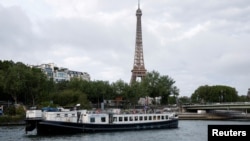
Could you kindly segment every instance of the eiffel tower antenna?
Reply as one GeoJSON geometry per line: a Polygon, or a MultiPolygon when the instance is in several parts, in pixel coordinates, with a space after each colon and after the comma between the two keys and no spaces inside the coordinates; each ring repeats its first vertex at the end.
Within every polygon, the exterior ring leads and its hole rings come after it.
{"type": "Polygon", "coordinates": [[[142,31],[141,20],[142,12],[140,8],[140,1],[138,0],[138,9],[136,11],[137,22],[136,25],[136,39],[135,48],[134,63],[132,71],[131,69],[132,74],[130,83],[131,83],[138,80],[139,77],[140,81],[142,79],[145,77],[147,70],[145,69],[144,62],[143,52],[142,35],[142,31]]]}

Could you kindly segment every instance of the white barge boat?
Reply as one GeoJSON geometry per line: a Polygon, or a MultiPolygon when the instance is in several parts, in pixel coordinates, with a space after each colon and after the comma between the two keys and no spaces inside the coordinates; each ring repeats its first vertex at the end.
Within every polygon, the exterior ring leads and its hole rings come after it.
{"type": "Polygon", "coordinates": [[[120,113],[118,109],[107,112],[96,112],[85,110],[71,110],[73,111],[67,110],[26,110],[26,133],[30,131],[37,130],[37,135],[48,134],[66,134],[92,132],[115,131],[139,130],[154,129],[161,129],[178,128],[178,116],[173,112],[151,113],[120,113]]]}

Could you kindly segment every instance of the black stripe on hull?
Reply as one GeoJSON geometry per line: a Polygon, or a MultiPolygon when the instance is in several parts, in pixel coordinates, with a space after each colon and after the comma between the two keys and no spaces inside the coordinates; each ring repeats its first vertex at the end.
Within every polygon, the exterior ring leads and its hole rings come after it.
{"type": "Polygon", "coordinates": [[[174,128],[178,128],[178,119],[172,119],[174,120],[145,123],[122,124],[96,124],[76,123],[67,122],[47,121],[42,121],[38,123],[37,128],[37,134],[41,135],[44,134],[72,134],[76,133],[93,132],[101,132],[116,131],[120,131],[139,130],[160,129],[167,129],[174,128]]]}

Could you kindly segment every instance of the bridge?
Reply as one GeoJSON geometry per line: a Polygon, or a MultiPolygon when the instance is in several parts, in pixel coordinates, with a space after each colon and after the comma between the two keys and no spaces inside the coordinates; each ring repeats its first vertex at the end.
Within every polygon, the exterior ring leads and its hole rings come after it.
{"type": "Polygon", "coordinates": [[[182,105],[182,111],[194,111],[203,110],[207,111],[216,110],[242,110],[240,111],[244,110],[246,111],[250,109],[250,102],[233,102],[228,103],[219,103],[203,104],[186,105],[182,105]]]}
{"type": "Polygon", "coordinates": [[[179,107],[181,111],[179,116],[180,116],[181,119],[248,119],[249,121],[250,117],[250,114],[248,114],[250,110],[250,102],[231,102],[229,103],[215,103],[203,104],[183,105],[180,107],[179,107]]]}

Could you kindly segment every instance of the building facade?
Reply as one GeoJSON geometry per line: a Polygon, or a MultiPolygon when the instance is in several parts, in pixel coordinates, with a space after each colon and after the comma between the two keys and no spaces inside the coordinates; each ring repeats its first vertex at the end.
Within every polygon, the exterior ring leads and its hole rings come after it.
{"type": "Polygon", "coordinates": [[[46,74],[49,79],[53,79],[56,82],[65,81],[69,81],[74,78],[82,79],[83,80],[90,81],[90,75],[86,72],[82,72],[70,70],[68,68],[58,67],[53,63],[48,63],[50,64],[43,64],[35,66],[31,66],[34,67],[39,68],[46,74]]]}

